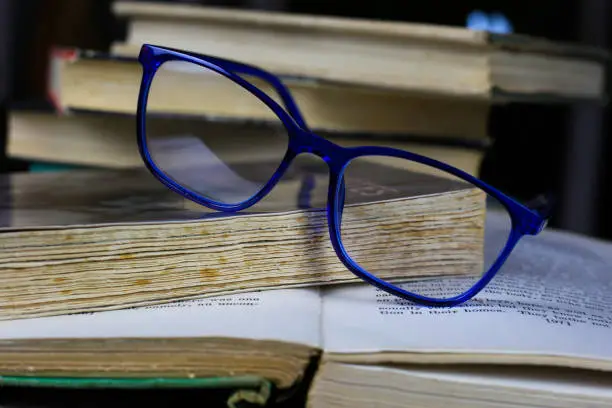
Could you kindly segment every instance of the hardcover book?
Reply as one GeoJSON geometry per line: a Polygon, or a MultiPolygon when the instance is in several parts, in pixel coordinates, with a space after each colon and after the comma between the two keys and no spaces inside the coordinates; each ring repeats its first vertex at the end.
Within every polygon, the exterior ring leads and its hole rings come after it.
{"type": "MultiPolygon", "coordinates": [[[[490,107],[488,101],[471,101],[427,95],[417,95],[398,89],[364,85],[359,83],[342,83],[305,75],[281,75],[280,79],[293,96],[310,128],[316,131],[397,135],[419,135],[425,138],[452,138],[477,143],[488,137],[487,121],[490,107]]],[[[47,80],[48,96],[58,112],[66,114],[77,111],[95,111],[134,114],[142,77],[142,68],[135,55],[122,55],[92,50],[57,47],[51,55],[47,80]]],[[[201,75],[207,72],[191,69],[174,69],[157,76],[156,86],[163,86],[163,99],[150,100],[151,108],[166,114],[192,115],[214,119],[246,121],[274,119],[255,98],[236,103],[236,85],[229,81],[225,81],[214,75],[201,75]]],[[[278,92],[268,83],[258,78],[243,77],[280,102],[278,92]]]]}
{"type": "Polygon", "coordinates": [[[278,74],[309,77],[342,83],[379,87],[447,98],[500,102],[525,99],[532,101],[564,101],[575,99],[601,100],[605,97],[604,82],[609,53],[605,50],[516,34],[502,35],[460,27],[392,21],[255,10],[238,10],[234,8],[152,2],[117,1],[112,5],[116,17],[127,22],[126,40],[113,46],[114,54],[135,55],[144,42],[232,59],[240,59],[278,74]]]}

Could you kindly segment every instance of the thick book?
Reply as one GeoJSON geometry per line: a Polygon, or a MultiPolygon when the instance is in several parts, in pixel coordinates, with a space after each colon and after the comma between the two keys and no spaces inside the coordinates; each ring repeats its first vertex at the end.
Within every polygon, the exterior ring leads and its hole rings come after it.
{"type": "MultiPolygon", "coordinates": [[[[238,294],[120,310],[4,321],[0,322],[0,375],[10,377],[15,382],[47,377],[48,381],[70,378],[103,382],[113,379],[197,379],[254,376],[265,379],[280,391],[309,386],[308,404],[312,407],[337,406],[357,407],[374,405],[391,408],[412,400],[425,407],[468,406],[609,407],[612,403],[612,351],[609,340],[612,333],[611,244],[549,229],[536,238],[526,238],[491,284],[467,304],[450,308],[428,308],[404,302],[366,284],[337,287],[296,288],[238,294]]],[[[504,233],[492,216],[492,233],[504,233]]]]}
{"type": "MultiPolygon", "coordinates": [[[[488,121],[490,105],[487,101],[470,101],[411,94],[402,90],[323,80],[315,77],[281,75],[280,79],[291,93],[310,128],[315,131],[342,132],[365,132],[390,135],[415,134],[425,136],[479,140],[488,138],[488,121]]],[[[58,112],[65,113],[82,110],[134,114],[142,78],[142,68],[135,55],[122,55],[93,50],[56,47],[50,55],[49,68],[47,75],[47,88],[50,101],[54,103],[58,112]]],[[[271,110],[263,109],[260,101],[256,97],[248,98],[236,93],[237,85],[220,77],[196,75],[198,70],[165,69],[157,77],[172,81],[172,86],[164,88],[157,98],[149,97],[148,108],[167,114],[198,116],[219,120],[275,120],[271,110]]],[[[257,78],[243,76],[279,102],[279,95],[269,84],[257,78]]],[[[160,78],[154,84],[162,83],[160,78]]]]}
{"type": "MultiPolygon", "coordinates": [[[[59,112],[49,105],[39,108],[16,106],[9,110],[6,153],[11,158],[53,164],[115,169],[141,168],[143,164],[136,141],[136,120],[135,115],[102,111],[72,111],[68,114],[59,112]]],[[[415,135],[392,135],[337,132],[316,132],[332,142],[348,147],[373,144],[403,149],[447,163],[477,177],[487,146],[486,139],[480,139],[482,143],[470,143],[466,140],[453,140],[415,135]]],[[[255,157],[264,155],[267,147],[263,141],[268,137],[268,130],[253,125],[248,121],[230,121],[208,120],[204,117],[176,120],[170,118],[158,117],[149,119],[150,127],[162,128],[169,135],[193,132],[199,134],[214,135],[220,140],[242,140],[255,157]]]]}
{"type": "MultiPolygon", "coordinates": [[[[346,283],[361,281],[338,258],[331,244],[326,211],[329,171],[322,159],[299,156],[266,198],[250,209],[235,213],[217,212],[198,205],[169,190],[143,168],[119,171],[79,171],[39,174],[12,174],[0,179],[0,281],[11,282],[0,286],[0,319],[5,319],[118,308],[253,290],[346,283]]],[[[432,174],[415,172],[408,160],[403,166],[365,159],[351,164],[351,171],[344,176],[346,185],[342,221],[343,231],[354,231],[355,240],[362,233],[394,225],[398,234],[384,234],[384,240],[365,239],[352,249],[352,256],[385,259],[385,273],[375,273],[383,279],[433,275],[482,273],[484,220],[486,213],[485,193],[470,184],[432,174]]],[[[196,161],[202,166],[181,176],[186,183],[198,183],[197,174],[215,174],[214,188],[253,188],[254,181],[267,180],[279,164],[266,157],[254,162],[250,149],[217,149],[213,142],[207,146],[187,137],[173,138],[164,145],[166,157],[172,150],[176,163],[196,161]]]]}
{"type": "Polygon", "coordinates": [[[174,4],[154,2],[116,1],[113,9],[116,16],[127,22],[127,36],[124,42],[114,45],[113,52],[132,56],[143,43],[151,43],[244,61],[283,74],[305,76],[346,83],[399,89],[422,94],[475,100],[500,101],[523,99],[537,100],[602,99],[605,93],[605,67],[610,56],[607,51],[577,44],[569,44],[516,34],[501,35],[459,27],[329,16],[317,16],[301,14],[205,6],[193,4],[174,4]]]}

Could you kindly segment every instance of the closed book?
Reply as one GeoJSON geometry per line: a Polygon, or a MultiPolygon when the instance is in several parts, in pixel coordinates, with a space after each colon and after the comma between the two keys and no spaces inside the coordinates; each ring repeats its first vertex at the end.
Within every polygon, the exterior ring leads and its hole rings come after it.
{"type": "MultiPolygon", "coordinates": [[[[33,174],[14,174],[5,176],[0,184],[2,210],[0,214],[0,279],[8,283],[0,287],[0,319],[6,319],[127,307],[245,291],[354,282],[362,281],[340,261],[332,247],[326,212],[329,172],[323,160],[299,157],[266,198],[247,210],[230,213],[213,211],[187,200],[164,186],[143,168],[111,171],[79,171],[33,174]]],[[[344,177],[346,187],[342,217],[343,243],[351,243],[352,257],[374,262],[382,271],[373,271],[383,278],[454,274],[482,274],[484,227],[486,211],[485,193],[467,183],[411,168],[413,161],[356,160],[344,177]]],[[[236,149],[209,151],[215,147],[186,136],[168,139],[163,146],[165,158],[179,166],[170,173],[188,185],[199,185],[203,174],[215,174],[207,179],[207,187],[232,194],[250,191],[259,180],[266,180],[279,164],[270,159],[251,162],[248,148],[237,156],[236,149]]]]}
{"type": "Polygon", "coordinates": [[[126,39],[113,47],[114,53],[134,56],[143,43],[155,44],[232,59],[239,59],[279,74],[310,77],[347,84],[389,88],[419,94],[473,100],[500,102],[525,99],[542,101],[584,99],[601,101],[605,96],[605,66],[609,60],[609,53],[602,49],[517,34],[498,34],[461,27],[399,21],[382,21],[374,19],[340,17],[198,5],[151,2],[119,1],[113,3],[114,14],[128,25],[126,39]]]}

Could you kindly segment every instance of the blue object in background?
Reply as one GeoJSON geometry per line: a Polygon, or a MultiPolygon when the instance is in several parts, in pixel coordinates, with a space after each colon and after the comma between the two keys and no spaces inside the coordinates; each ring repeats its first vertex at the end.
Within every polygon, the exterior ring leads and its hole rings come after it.
{"type": "Polygon", "coordinates": [[[510,21],[503,13],[495,12],[489,14],[479,10],[473,10],[468,16],[466,20],[466,26],[471,29],[475,30],[492,32],[499,34],[508,34],[513,32],[513,27],[510,21]]]}

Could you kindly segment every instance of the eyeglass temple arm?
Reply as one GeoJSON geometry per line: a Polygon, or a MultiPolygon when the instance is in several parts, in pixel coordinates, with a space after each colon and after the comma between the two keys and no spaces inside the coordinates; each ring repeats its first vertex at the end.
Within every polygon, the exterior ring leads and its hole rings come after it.
{"type": "Polygon", "coordinates": [[[227,70],[232,72],[238,75],[243,74],[258,77],[269,83],[280,96],[289,114],[291,115],[298,125],[307,130],[308,127],[290,91],[281,81],[278,77],[262,69],[249,65],[216,57],[207,56],[206,58],[227,70]]]}
{"type": "Polygon", "coordinates": [[[556,203],[556,198],[553,194],[549,192],[549,193],[540,194],[533,199],[525,203],[526,206],[540,215],[543,219],[548,220],[551,216],[556,203]]]}

